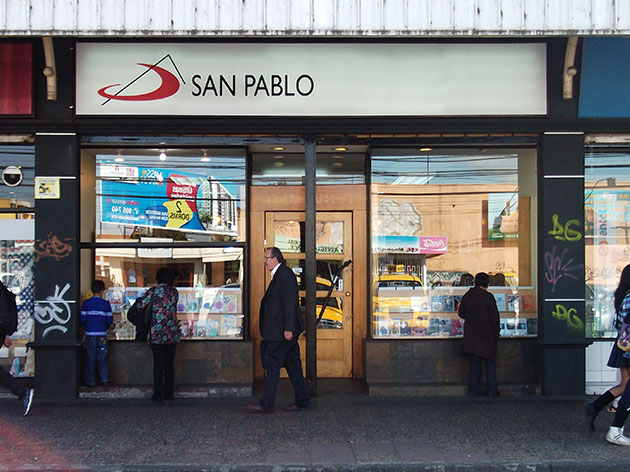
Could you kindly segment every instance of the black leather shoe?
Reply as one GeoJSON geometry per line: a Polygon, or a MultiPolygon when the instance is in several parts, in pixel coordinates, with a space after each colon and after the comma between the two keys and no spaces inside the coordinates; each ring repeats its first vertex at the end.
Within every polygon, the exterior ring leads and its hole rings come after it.
{"type": "Polygon", "coordinates": [[[305,407],[299,406],[295,404],[291,404],[293,405],[289,405],[284,408],[284,411],[294,412],[299,411],[303,411],[308,410],[312,407],[309,406],[305,407]]]}
{"type": "Polygon", "coordinates": [[[595,431],[595,425],[594,423],[597,416],[597,413],[593,404],[588,402],[585,406],[585,418],[586,424],[590,429],[591,431],[595,431]]]}
{"type": "Polygon", "coordinates": [[[247,412],[250,413],[267,414],[271,414],[272,412],[271,410],[267,410],[262,407],[262,406],[258,404],[254,404],[247,407],[247,412]]]}

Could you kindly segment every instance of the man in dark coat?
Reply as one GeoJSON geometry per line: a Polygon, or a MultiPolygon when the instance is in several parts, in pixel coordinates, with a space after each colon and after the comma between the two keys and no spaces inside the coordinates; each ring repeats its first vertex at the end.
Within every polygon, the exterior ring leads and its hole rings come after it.
{"type": "Polygon", "coordinates": [[[259,323],[260,332],[263,339],[261,343],[261,357],[263,366],[266,370],[266,380],[265,391],[259,402],[248,409],[252,412],[263,413],[269,413],[273,411],[281,367],[285,367],[295,391],[295,399],[293,404],[286,407],[286,411],[298,411],[310,408],[310,400],[308,391],[303,375],[298,342],[298,337],[304,329],[304,325],[299,304],[298,286],[296,277],[292,270],[287,266],[280,250],[275,247],[266,249],[264,261],[266,269],[271,273],[272,279],[261,301],[259,323]]]}
{"type": "Polygon", "coordinates": [[[470,363],[468,396],[482,396],[486,395],[481,389],[482,362],[485,366],[487,382],[487,395],[492,397],[499,396],[496,373],[496,352],[500,329],[499,324],[499,314],[494,296],[487,290],[489,282],[489,275],[482,272],[475,275],[475,286],[464,295],[460,303],[458,311],[459,317],[465,320],[464,325],[464,334],[461,353],[470,357],[470,363]]]}

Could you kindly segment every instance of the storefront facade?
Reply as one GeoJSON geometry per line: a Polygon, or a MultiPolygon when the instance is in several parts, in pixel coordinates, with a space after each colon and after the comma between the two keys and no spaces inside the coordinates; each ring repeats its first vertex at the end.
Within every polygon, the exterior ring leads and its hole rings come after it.
{"type": "MultiPolygon", "coordinates": [[[[589,260],[588,200],[601,207],[610,196],[588,195],[590,178],[587,144],[597,134],[622,134],[628,120],[579,117],[578,80],[573,83],[574,98],[563,98],[563,68],[571,41],[566,38],[514,40],[290,41],[113,41],[54,38],[57,79],[56,101],[47,100],[46,78],[32,78],[32,107],[5,113],[0,122],[6,165],[25,168],[24,154],[35,162],[18,186],[5,185],[8,218],[35,222],[31,235],[3,236],[13,254],[30,245],[32,259],[17,287],[31,284],[32,298],[24,303],[25,315],[33,324],[34,382],[42,398],[75,398],[80,388],[82,356],[78,309],[94,277],[105,281],[117,324],[110,336],[111,384],[128,388],[151,384],[149,349],[133,340],[134,332],[124,316],[133,299],[153,284],[156,270],[165,264],[177,269],[182,339],[176,358],[176,383],[181,387],[216,394],[249,395],[254,381],[265,376],[258,357],[258,305],[268,281],[262,262],[265,246],[279,246],[298,278],[308,328],[302,344],[307,376],[314,390],[319,377],[365,380],[371,394],[464,394],[469,368],[459,352],[462,329],[456,306],[469,285],[469,274],[488,271],[502,319],[497,371],[505,393],[580,394],[585,392],[585,351],[594,336],[588,328],[607,320],[589,315],[587,266],[614,279],[628,258],[622,247],[614,263],[589,260]],[[8,192],[32,187],[36,198],[13,205],[8,192]]],[[[8,41],[4,43],[29,45],[34,71],[45,65],[44,46],[37,40],[8,41]]],[[[616,177],[617,206],[623,205],[623,178],[616,177]]],[[[611,290],[608,282],[595,284],[602,300],[611,290]]],[[[25,346],[31,332],[26,323],[19,336],[25,346]]],[[[8,362],[23,354],[12,350],[8,362]]]]}

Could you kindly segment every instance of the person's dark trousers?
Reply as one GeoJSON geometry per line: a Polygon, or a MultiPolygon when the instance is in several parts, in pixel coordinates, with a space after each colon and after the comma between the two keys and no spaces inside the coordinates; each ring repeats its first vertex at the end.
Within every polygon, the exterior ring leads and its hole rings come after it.
{"type": "Polygon", "coordinates": [[[86,385],[91,386],[95,386],[96,382],[95,373],[95,367],[97,367],[101,382],[109,382],[109,378],[107,362],[107,341],[106,336],[86,336],[85,340],[86,352],[85,381],[86,385]]]}
{"type": "Polygon", "coordinates": [[[4,368],[0,366],[0,385],[6,388],[13,394],[21,400],[23,399],[26,393],[26,389],[8,372],[4,368]]]}
{"type": "Polygon", "coordinates": [[[263,366],[266,370],[266,378],[265,391],[259,402],[260,406],[267,411],[272,411],[274,407],[281,367],[285,367],[289,376],[295,392],[295,397],[294,404],[302,408],[307,408],[311,405],[308,390],[303,375],[297,339],[291,341],[262,341],[261,346],[261,355],[263,366]]]}
{"type": "Polygon", "coordinates": [[[487,394],[491,396],[498,394],[498,385],[496,373],[496,361],[482,358],[477,356],[470,356],[469,382],[468,393],[471,396],[481,395],[483,392],[481,388],[482,368],[482,363],[484,364],[486,372],[487,388],[487,394]]]}
{"type": "Polygon", "coordinates": [[[177,344],[151,344],[151,348],[153,353],[154,392],[152,399],[157,400],[172,400],[174,397],[174,359],[177,344]]]}

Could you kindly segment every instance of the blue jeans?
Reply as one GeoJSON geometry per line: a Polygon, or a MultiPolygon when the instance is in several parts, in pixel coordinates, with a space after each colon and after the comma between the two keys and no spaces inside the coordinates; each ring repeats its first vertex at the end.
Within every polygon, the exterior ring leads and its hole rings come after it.
{"type": "Polygon", "coordinates": [[[95,375],[95,366],[97,366],[101,382],[108,382],[109,378],[107,362],[107,341],[106,336],[86,336],[85,342],[86,350],[85,383],[89,386],[96,386],[95,375]]]}

